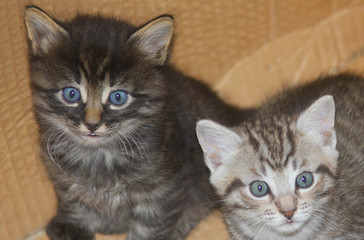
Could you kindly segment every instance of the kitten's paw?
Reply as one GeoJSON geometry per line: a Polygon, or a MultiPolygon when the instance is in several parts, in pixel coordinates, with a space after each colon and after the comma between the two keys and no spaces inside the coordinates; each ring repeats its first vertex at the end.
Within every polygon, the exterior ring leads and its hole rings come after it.
{"type": "Polygon", "coordinates": [[[95,238],[95,234],[85,229],[80,228],[77,226],[67,223],[62,222],[56,217],[57,218],[53,218],[46,228],[46,232],[50,240],[94,240],[95,238]]]}

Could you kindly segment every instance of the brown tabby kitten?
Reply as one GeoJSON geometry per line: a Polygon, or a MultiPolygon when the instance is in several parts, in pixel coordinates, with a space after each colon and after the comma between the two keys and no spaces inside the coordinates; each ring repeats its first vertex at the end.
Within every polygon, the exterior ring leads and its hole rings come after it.
{"type": "Polygon", "coordinates": [[[208,120],[203,120],[197,123],[197,135],[205,155],[205,161],[212,173],[210,180],[217,192],[222,198],[224,215],[232,239],[282,240],[295,239],[364,239],[364,83],[364,78],[347,75],[340,75],[335,77],[323,79],[299,88],[286,91],[262,106],[257,115],[234,128],[228,128],[208,120]]]}
{"type": "Polygon", "coordinates": [[[34,106],[41,136],[41,145],[44,162],[55,188],[58,200],[58,212],[45,229],[50,239],[94,239],[95,233],[117,233],[128,232],[127,240],[157,239],[184,239],[201,218],[209,212],[211,203],[215,198],[208,179],[209,172],[202,160],[202,153],[195,135],[194,127],[198,118],[217,119],[229,125],[239,118],[245,118],[249,113],[227,105],[204,85],[183,75],[167,64],[168,52],[173,30],[173,17],[161,16],[137,28],[125,22],[97,16],[78,16],[69,22],[58,22],[36,7],[28,7],[26,11],[25,20],[29,41],[29,53],[34,106]]]}

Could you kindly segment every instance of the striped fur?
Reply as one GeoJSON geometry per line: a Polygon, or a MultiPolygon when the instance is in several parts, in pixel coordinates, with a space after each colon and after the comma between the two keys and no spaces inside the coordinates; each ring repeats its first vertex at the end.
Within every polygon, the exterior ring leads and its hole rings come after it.
{"type": "Polygon", "coordinates": [[[276,240],[311,239],[363,239],[364,233],[364,167],[364,122],[363,118],[364,100],[362,96],[364,89],[364,79],[350,75],[340,75],[336,77],[323,79],[299,88],[287,90],[263,105],[256,116],[233,128],[228,128],[208,120],[203,120],[197,123],[197,135],[205,155],[205,160],[212,173],[210,180],[223,201],[223,212],[232,239],[276,240]],[[263,181],[269,185],[269,193],[261,197],[255,196],[250,189],[254,181],[263,181]],[[313,184],[307,188],[299,188],[296,184],[297,176],[305,172],[313,173],[313,184]],[[331,97],[325,96],[310,105],[315,99],[327,93],[331,94],[335,97],[336,113],[334,122],[334,105],[331,97]],[[307,99],[309,89],[312,94],[311,101],[307,99]],[[312,91],[312,85],[320,87],[312,91]],[[332,128],[335,121],[335,132],[332,128]],[[302,96],[301,103],[298,96],[302,96]],[[210,156],[214,156],[213,162],[210,156]]]}
{"type": "Polygon", "coordinates": [[[197,118],[212,118],[231,125],[236,119],[244,118],[248,113],[225,104],[205,85],[180,73],[167,63],[169,46],[173,28],[173,17],[161,16],[137,28],[125,22],[98,16],[78,16],[69,22],[57,22],[38,8],[31,7],[26,10],[26,23],[29,41],[29,52],[34,108],[40,130],[42,156],[50,178],[53,182],[58,200],[57,214],[49,223],[46,230],[50,239],[94,239],[96,233],[127,233],[127,240],[143,240],[184,239],[198,222],[209,213],[216,198],[208,179],[209,173],[204,165],[194,130],[197,118]],[[112,93],[119,90],[126,92],[128,97],[122,105],[113,104],[111,98],[112,93]],[[68,101],[64,94],[66,88],[77,89],[81,95],[78,101],[68,101]]]}

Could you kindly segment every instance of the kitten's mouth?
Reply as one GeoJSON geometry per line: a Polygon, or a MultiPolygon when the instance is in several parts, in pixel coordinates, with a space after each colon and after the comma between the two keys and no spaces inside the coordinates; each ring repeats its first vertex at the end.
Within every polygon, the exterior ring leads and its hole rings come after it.
{"type": "Polygon", "coordinates": [[[86,133],[81,135],[83,139],[85,139],[87,141],[99,141],[104,138],[102,135],[94,133],[86,133]]]}
{"type": "Polygon", "coordinates": [[[282,226],[288,226],[295,225],[298,223],[296,221],[288,220],[286,222],[281,225],[282,226]]]}
{"type": "Polygon", "coordinates": [[[91,133],[86,136],[93,137],[99,137],[101,136],[94,133],[91,133]]]}
{"type": "Polygon", "coordinates": [[[288,220],[286,221],[279,226],[280,231],[288,233],[291,233],[297,231],[301,226],[301,222],[298,221],[288,220]]]}
{"type": "Polygon", "coordinates": [[[98,134],[92,133],[88,133],[90,134],[86,134],[82,136],[88,139],[90,139],[88,138],[92,139],[102,138],[102,136],[98,134]]]}

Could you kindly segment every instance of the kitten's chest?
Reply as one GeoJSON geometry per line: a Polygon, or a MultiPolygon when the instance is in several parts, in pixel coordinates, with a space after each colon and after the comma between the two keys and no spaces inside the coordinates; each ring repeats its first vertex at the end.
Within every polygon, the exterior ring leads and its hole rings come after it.
{"type": "Polygon", "coordinates": [[[109,183],[102,187],[96,187],[92,184],[88,185],[75,183],[71,185],[67,192],[65,194],[66,199],[72,201],[76,201],[82,205],[86,206],[90,208],[95,209],[100,212],[108,213],[112,213],[116,211],[120,208],[124,208],[131,205],[130,196],[129,192],[126,185],[121,182],[112,182],[114,183],[109,183]]]}
{"type": "Polygon", "coordinates": [[[95,231],[106,233],[121,233],[126,231],[129,227],[129,222],[132,216],[132,206],[129,195],[125,188],[119,184],[116,184],[109,189],[103,188],[97,188],[85,185],[73,183],[67,191],[63,192],[64,202],[67,206],[67,202],[71,205],[73,210],[72,217],[81,221],[86,225],[95,231]]]}
{"type": "Polygon", "coordinates": [[[78,167],[73,169],[73,172],[67,172],[69,175],[68,188],[65,194],[66,199],[75,200],[90,207],[96,208],[101,211],[110,210],[115,210],[121,205],[128,204],[128,182],[124,173],[119,169],[115,163],[124,161],[124,155],[100,149],[97,151],[89,152],[85,154],[81,152],[75,153],[66,157],[65,162],[71,162],[73,161],[83,163],[78,165],[78,167]]]}
{"type": "MultiPolygon", "coordinates": [[[[81,207],[85,207],[96,210],[100,213],[107,214],[112,214],[127,209],[131,209],[141,201],[145,200],[135,193],[146,191],[148,189],[153,189],[156,185],[153,173],[159,168],[150,164],[149,160],[153,158],[150,154],[146,160],[135,152],[126,155],[124,150],[116,149],[93,149],[95,150],[77,148],[69,149],[59,147],[53,156],[61,156],[59,165],[50,160],[50,171],[55,179],[56,187],[63,200],[70,202],[77,202],[81,207]]],[[[149,196],[144,193],[143,196],[149,196]]]]}

